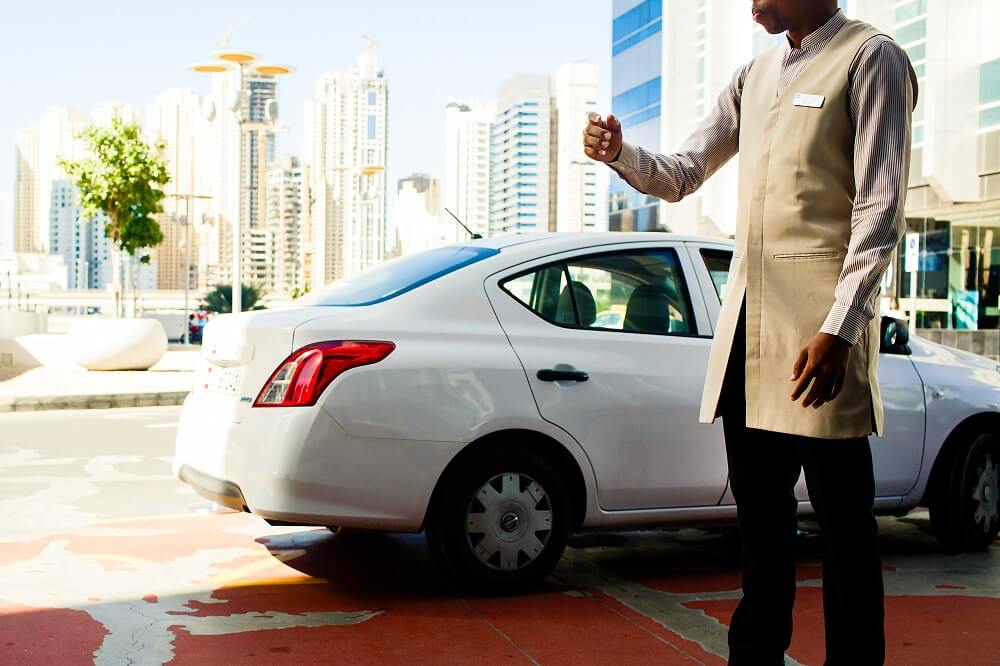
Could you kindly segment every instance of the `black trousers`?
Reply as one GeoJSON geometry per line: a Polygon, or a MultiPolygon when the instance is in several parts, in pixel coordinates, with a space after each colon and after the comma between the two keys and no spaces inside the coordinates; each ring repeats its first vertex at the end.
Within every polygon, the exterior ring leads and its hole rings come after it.
{"type": "MultiPolygon", "coordinates": [[[[835,440],[812,438],[745,427],[745,306],[744,302],[720,398],[731,485],[736,500],[742,545],[742,598],[732,618],[729,632],[730,664],[781,664],[792,637],[792,612],[796,589],[796,564],[797,502],[793,490],[802,469],[823,536],[823,600],[827,664],[883,664],[885,654],[883,588],[877,524],[873,514],[874,484],[871,450],[867,437],[835,440]]],[[[791,393],[792,382],[768,389],[791,393]]],[[[803,409],[800,402],[789,402],[789,409],[803,409]]]]}

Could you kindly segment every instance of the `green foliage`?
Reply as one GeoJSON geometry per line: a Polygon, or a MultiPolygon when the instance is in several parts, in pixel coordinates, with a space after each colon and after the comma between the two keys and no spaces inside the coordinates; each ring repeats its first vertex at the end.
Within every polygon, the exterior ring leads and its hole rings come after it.
{"type": "Polygon", "coordinates": [[[311,286],[308,280],[301,289],[297,287],[293,289],[290,295],[293,300],[303,297],[311,291],[311,286]]]}
{"type": "MultiPolygon", "coordinates": [[[[202,308],[219,313],[232,313],[232,304],[231,300],[232,288],[231,284],[218,285],[204,296],[202,308]]],[[[262,288],[252,285],[243,284],[241,291],[241,309],[244,311],[265,309],[263,305],[257,305],[258,301],[263,297],[264,293],[262,288]]]]}
{"type": "Polygon", "coordinates": [[[80,135],[87,145],[90,156],[78,161],[60,160],[60,164],[69,175],[74,178],[81,195],[81,201],[86,217],[95,217],[103,213],[108,217],[104,232],[118,249],[133,255],[142,248],[153,247],[163,241],[163,235],[157,222],[153,216],[163,210],[161,202],[165,195],[161,188],[170,178],[162,152],[165,146],[162,140],[151,146],[142,139],[140,127],[115,118],[108,126],[90,125],[80,135]]]}

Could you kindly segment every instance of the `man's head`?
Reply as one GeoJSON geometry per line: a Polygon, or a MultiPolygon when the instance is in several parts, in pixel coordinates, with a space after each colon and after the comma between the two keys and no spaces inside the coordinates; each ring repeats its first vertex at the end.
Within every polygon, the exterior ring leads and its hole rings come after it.
{"type": "Polygon", "coordinates": [[[836,0],[752,0],[752,17],[758,23],[770,34],[776,34],[798,28],[809,21],[819,13],[832,14],[837,8],[836,0]]]}

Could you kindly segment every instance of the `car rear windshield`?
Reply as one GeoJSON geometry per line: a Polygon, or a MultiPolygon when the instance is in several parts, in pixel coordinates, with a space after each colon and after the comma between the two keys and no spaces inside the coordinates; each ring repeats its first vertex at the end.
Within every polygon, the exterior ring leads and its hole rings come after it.
{"type": "Polygon", "coordinates": [[[297,302],[304,305],[339,306],[355,306],[372,304],[392,298],[478,261],[497,254],[500,250],[485,247],[452,245],[392,260],[350,278],[341,279],[307,295],[297,302]]]}

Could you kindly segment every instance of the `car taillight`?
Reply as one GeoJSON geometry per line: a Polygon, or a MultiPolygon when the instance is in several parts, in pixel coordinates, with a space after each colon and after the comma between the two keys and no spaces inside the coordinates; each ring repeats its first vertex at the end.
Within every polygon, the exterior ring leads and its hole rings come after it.
{"type": "Polygon", "coordinates": [[[265,384],[254,403],[253,407],[284,407],[313,405],[328,385],[341,373],[351,368],[375,363],[383,359],[396,348],[394,343],[379,341],[331,341],[308,345],[296,351],[281,363],[265,384]]]}

